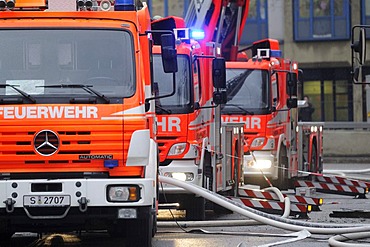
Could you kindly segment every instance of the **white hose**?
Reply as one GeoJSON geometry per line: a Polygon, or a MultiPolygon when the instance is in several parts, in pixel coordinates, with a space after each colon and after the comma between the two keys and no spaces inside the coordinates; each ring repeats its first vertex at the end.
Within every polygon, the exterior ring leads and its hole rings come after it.
{"type": "Polygon", "coordinates": [[[368,238],[370,237],[370,233],[368,232],[355,232],[357,233],[353,233],[338,235],[331,237],[328,242],[330,246],[337,247],[352,247],[369,246],[369,243],[362,244],[350,243],[344,243],[340,241],[356,240],[359,239],[368,238]]]}
{"type": "Polygon", "coordinates": [[[354,170],[329,170],[325,169],[324,172],[325,173],[357,173],[355,174],[359,173],[360,174],[365,173],[369,173],[370,171],[370,169],[354,170]]]}
{"type": "Polygon", "coordinates": [[[213,220],[211,221],[180,221],[176,222],[168,221],[163,221],[157,222],[157,226],[160,227],[175,227],[179,225],[184,228],[187,227],[203,227],[224,226],[246,226],[257,225],[261,225],[263,224],[254,220],[213,220]]]}
{"type": "Polygon", "coordinates": [[[284,202],[284,212],[282,216],[280,217],[284,218],[288,218],[290,214],[291,206],[290,199],[289,197],[285,197],[279,189],[275,187],[268,187],[263,190],[267,191],[271,191],[275,193],[278,197],[280,201],[280,202],[284,202]]]}
{"type": "Polygon", "coordinates": [[[339,176],[348,178],[349,179],[361,180],[366,181],[370,180],[369,178],[359,177],[357,177],[353,175],[348,175],[348,173],[351,174],[362,174],[369,173],[370,171],[370,169],[364,169],[362,170],[324,170],[323,174],[334,174],[339,176]]]}
{"type": "Polygon", "coordinates": [[[292,231],[299,231],[305,229],[314,234],[338,234],[370,231],[370,225],[362,225],[358,226],[352,225],[346,225],[314,223],[305,222],[283,218],[262,212],[233,201],[216,193],[207,190],[199,186],[191,184],[175,179],[163,176],[159,176],[159,181],[165,183],[180,187],[186,190],[201,196],[208,200],[228,209],[235,212],[262,223],[270,225],[279,228],[292,231]]]}

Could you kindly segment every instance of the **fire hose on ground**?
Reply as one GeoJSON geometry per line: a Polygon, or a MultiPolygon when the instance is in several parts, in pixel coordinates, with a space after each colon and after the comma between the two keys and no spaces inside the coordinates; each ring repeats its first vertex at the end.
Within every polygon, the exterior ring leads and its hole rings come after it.
{"type": "MultiPolygon", "coordinates": [[[[314,234],[346,234],[359,233],[355,235],[360,238],[370,231],[370,225],[329,224],[304,222],[285,218],[278,216],[265,213],[236,202],[231,200],[216,193],[205,189],[199,186],[191,184],[175,179],[163,176],[159,176],[159,182],[165,183],[182,188],[188,191],[203,197],[208,200],[232,211],[240,214],[261,223],[286,230],[293,231],[299,231],[306,230],[314,234]]],[[[330,240],[333,247],[335,243],[343,239],[335,236],[330,240]]],[[[342,242],[340,246],[350,246],[342,242]]],[[[355,246],[361,246],[360,244],[355,246]]]]}
{"type": "Polygon", "coordinates": [[[340,176],[347,177],[352,179],[363,180],[367,180],[362,177],[356,177],[355,175],[351,175],[349,176],[346,174],[363,174],[370,173],[370,169],[353,170],[349,170],[345,169],[347,170],[324,170],[324,174],[335,174],[340,176]]]}

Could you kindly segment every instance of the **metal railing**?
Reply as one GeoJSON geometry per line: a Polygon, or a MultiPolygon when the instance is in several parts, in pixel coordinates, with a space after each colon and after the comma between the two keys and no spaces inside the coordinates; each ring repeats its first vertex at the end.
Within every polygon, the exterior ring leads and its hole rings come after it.
{"type": "Polygon", "coordinates": [[[324,126],[323,124],[324,130],[337,130],[341,129],[346,130],[369,130],[370,128],[370,123],[368,122],[324,122],[324,126]]]}

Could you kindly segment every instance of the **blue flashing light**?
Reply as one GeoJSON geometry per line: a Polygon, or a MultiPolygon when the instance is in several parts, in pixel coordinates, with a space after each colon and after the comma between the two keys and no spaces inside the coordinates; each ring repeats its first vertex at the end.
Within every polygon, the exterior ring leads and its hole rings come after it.
{"type": "Polygon", "coordinates": [[[190,34],[191,38],[197,40],[201,40],[205,38],[205,32],[202,30],[191,30],[190,34]]]}
{"type": "Polygon", "coordinates": [[[135,10],[135,0],[116,0],[114,6],[114,10],[117,11],[131,11],[135,10]]]}
{"type": "Polygon", "coordinates": [[[271,50],[270,52],[270,56],[273,57],[282,57],[282,53],[281,50],[271,50]]]}
{"type": "Polygon", "coordinates": [[[104,167],[111,169],[115,167],[118,167],[118,160],[104,160],[104,167]]]}

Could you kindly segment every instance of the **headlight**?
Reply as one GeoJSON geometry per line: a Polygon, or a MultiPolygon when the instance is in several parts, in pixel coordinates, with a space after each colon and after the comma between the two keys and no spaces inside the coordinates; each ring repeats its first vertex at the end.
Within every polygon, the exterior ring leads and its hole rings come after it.
{"type": "Polygon", "coordinates": [[[265,138],[263,137],[258,137],[260,138],[255,138],[252,142],[251,147],[258,147],[263,145],[265,141],[265,138]]]}
{"type": "Polygon", "coordinates": [[[249,160],[244,163],[248,166],[247,167],[258,169],[267,169],[271,168],[272,164],[273,163],[269,160],[255,160],[257,161],[251,160],[249,160]]]}
{"type": "Polygon", "coordinates": [[[185,149],[186,149],[187,143],[176,143],[178,144],[174,144],[170,149],[168,155],[169,156],[182,155],[180,154],[184,153],[185,149]]]}
{"type": "Polygon", "coordinates": [[[140,198],[140,191],[139,187],[135,186],[112,185],[111,185],[107,187],[107,197],[108,201],[113,202],[127,202],[138,201],[140,198]]]}
{"type": "Polygon", "coordinates": [[[194,178],[194,174],[190,172],[167,172],[163,174],[165,175],[163,176],[174,178],[181,181],[192,181],[194,178]]]}

